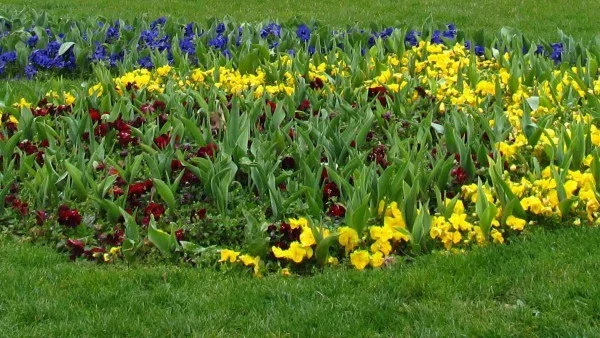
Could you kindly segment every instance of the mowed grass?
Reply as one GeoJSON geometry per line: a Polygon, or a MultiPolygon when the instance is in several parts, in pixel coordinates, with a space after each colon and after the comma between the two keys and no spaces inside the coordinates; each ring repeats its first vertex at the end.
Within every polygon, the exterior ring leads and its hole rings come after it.
{"type": "MultiPolygon", "coordinates": [[[[390,269],[360,272],[342,268],[327,270],[314,276],[284,278],[279,275],[256,279],[245,273],[229,273],[169,265],[102,266],[84,262],[72,263],[49,247],[34,246],[0,238],[0,337],[241,337],[404,337],[408,336],[443,337],[600,337],[600,229],[582,228],[549,229],[539,229],[509,245],[488,247],[457,255],[436,254],[418,257],[413,262],[400,262],[390,269]]],[[[269,18],[285,21],[297,16],[302,21],[311,18],[337,26],[375,22],[385,25],[402,22],[419,27],[429,15],[436,22],[453,22],[468,32],[482,29],[495,33],[501,26],[513,26],[533,38],[556,39],[558,27],[578,39],[590,39],[599,33],[596,16],[600,11],[600,2],[587,0],[573,3],[551,0],[542,3],[535,1],[481,1],[465,3],[433,0],[425,1],[401,1],[385,0],[367,3],[356,1],[209,1],[115,1],[77,2],[62,0],[4,0],[0,9],[32,8],[49,11],[51,15],[74,18],[102,15],[109,18],[157,17],[167,15],[198,21],[228,15],[239,21],[257,21],[269,18]]],[[[11,91],[30,90],[36,85],[22,81],[11,83],[11,91]]]]}
{"type": "Polygon", "coordinates": [[[594,0],[569,1],[557,0],[538,1],[532,0],[489,0],[467,1],[427,0],[382,0],[366,2],[358,0],[323,1],[289,0],[270,1],[266,0],[233,0],[229,1],[211,0],[134,1],[128,0],[85,1],[59,0],[3,0],[2,8],[13,9],[31,8],[46,11],[55,16],[79,18],[99,15],[111,18],[122,18],[131,19],[145,15],[150,18],[168,15],[202,22],[209,18],[221,18],[227,15],[239,21],[260,21],[270,18],[284,21],[296,17],[303,21],[313,18],[327,24],[342,27],[356,23],[365,27],[372,22],[384,25],[389,25],[399,22],[418,27],[430,16],[435,22],[446,23],[455,22],[460,29],[470,32],[482,29],[488,32],[495,32],[504,26],[511,26],[519,29],[531,37],[552,40],[558,38],[557,29],[561,29],[571,35],[587,40],[599,34],[597,15],[600,11],[600,1],[594,0]]]}
{"type": "Polygon", "coordinates": [[[49,248],[11,242],[7,240],[0,241],[0,331],[4,337],[108,337],[112,336],[147,337],[268,337],[405,337],[409,336],[442,337],[466,336],[473,337],[600,337],[600,228],[566,228],[551,231],[539,229],[509,245],[488,247],[457,255],[436,254],[418,257],[412,262],[400,262],[389,269],[362,272],[338,268],[308,277],[291,277],[271,276],[257,280],[244,273],[222,273],[217,271],[169,266],[100,266],[88,263],[69,263],[67,258],[49,248]]]}

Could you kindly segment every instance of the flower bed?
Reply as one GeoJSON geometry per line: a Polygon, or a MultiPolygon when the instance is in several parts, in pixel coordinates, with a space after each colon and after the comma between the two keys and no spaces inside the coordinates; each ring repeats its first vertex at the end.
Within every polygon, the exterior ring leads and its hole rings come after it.
{"type": "MultiPolygon", "coordinates": [[[[433,30],[431,36],[408,35],[397,29],[378,36],[368,48],[331,49],[312,54],[299,48],[295,54],[273,53],[257,45],[231,57],[211,53],[202,63],[184,61],[173,64],[155,54],[153,66],[114,74],[108,67],[94,67],[95,81],[83,89],[45,88],[43,97],[12,96],[2,110],[1,139],[1,190],[4,231],[28,238],[56,243],[74,259],[84,258],[102,262],[151,258],[158,252],[169,259],[203,265],[248,266],[258,275],[271,271],[302,273],[327,264],[348,264],[358,269],[390,265],[396,257],[440,250],[459,251],[474,246],[504,243],[534,225],[568,224],[597,226],[600,209],[595,182],[600,174],[597,148],[600,138],[596,120],[599,109],[600,78],[593,45],[574,65],[540,53],[535,46],[523,51],[523,38],[515,34],[498,49],[471,50],[455,40],[457,32],[451,26],[443,39],[433,30]]],[[[297,43],[313,41],[308,26],[295,29],[297,43]]],[[[273,25],[261,28],[268,38],[286,36],[283,28],[273,25]]]]}

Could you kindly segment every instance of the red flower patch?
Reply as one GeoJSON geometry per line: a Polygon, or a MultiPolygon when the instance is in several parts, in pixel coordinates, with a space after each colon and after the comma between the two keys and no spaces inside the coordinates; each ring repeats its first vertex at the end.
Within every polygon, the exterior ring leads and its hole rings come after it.
{"type": "Polygon", "coordinates": [[[58,223],[64,226],[73,228],[78,226],[81,222],[82,218],[77,209],[71,209],[67,206],[63,204],[63,205],[59,206],[58,211],[58,223]]]}

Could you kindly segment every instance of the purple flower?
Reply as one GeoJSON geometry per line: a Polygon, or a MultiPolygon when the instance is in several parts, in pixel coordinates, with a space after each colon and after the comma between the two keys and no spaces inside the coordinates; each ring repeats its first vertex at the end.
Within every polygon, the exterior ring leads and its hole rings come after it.
{"type": "Polygon", "coordinates": [[[275,23],[270,23],[261,30],[261,38],[266,38],[270,36],[271,35],[275,37],[280,37],[281,30],[281,26],[275,23]]]}
{"type": "Polygon", "coordinates": [[[31,48],[35,47],[35,46],[39,40],[39,37],[35,34],[28,38],[27,42],[27,46],[31,48]]]}
{"type": "Polygon", "coordinates": [[[435,30],[431,38],[431,42],[434,44],[439,44],[443,43],[443,41],[441,37],[441,33],[439,30],[435,30]]]}
{"type": "Polygon", "coordinates": [[[123,61],[124,57],[124,52],[122,51],[119,53],[114,53],[109,56],[109,64],[111,67],[115,67],[117,64],[118,63],[123,61]]]}
{"type": "Polygon", "coordinates": [[[154,65],[150,57],[151,56],[148,56],[140,58],[138,62],[141,67],[143,68],[150,69],[154,68],[154,65]]]}
{"type": "Polygon", "coordinates": [[[534,53],[537,55],[540,55],[544,53],[545,51],[543,46],[541,45],[537,45],[536,49],[534,53]]]}
{"type": "Polygon", "coordinates": [[[102,45],[100,43],[96,42],[94,51],[92,55],[91,60],[94,62],[102,61],[106,59],[107,57],[107,52],[106,48],[102,45]]]}
{"type": "Polygon", "coordinates": [[[296,33],[298,38],[301,40],[299,41],[305,42],[309,41],[309,40],[311,36],[311,31],[305,24],[301,24],[303,25],[298,26],[296,33]]]}
{"type": "Polygon", "coordinates": [[[416,46],[418,44],[418,40],[417,38],[419,34],[415,31],[414,30],[410,30],[406,35],[405,38],[405,42],[412,46],[416,46]]]}
{"type": "Polygon", "coordinates": [[[474,51],[477,56],[481,56],[485,54],[485,48],[483,46],[477,45],[474,47],[474,51]]]}
{"type": "Polygon", "coordinates": [[[8,52],[1,54],[0,55],[0,62],[9,63],[16,61],[17,55],[16,51],[10,51],[12,52],[8,52]]]}
{"type": "Polygon", "coordinates": [[[192,22],[190,23],[188,23],[184,28],[184,37],[192,39],[194,35],[194,23],[192,22]]]}
{"type": "Polygon", "coordinates": [[[117,22],[116,20],[115,25],[109,27],[106,33],[105,42],[107,43],[111,43],[119,39],[120,35],[120,31],[119,30],[120,28],[118,24],[118,20],[117,22]]]}
{"type": "Polygon", "coordinates": [[[554,60],[555,63],[560,63],[562,60],[562,54],[564,50],[563,48],[563,44],[561,43],[556,43],[551,45],[553,51],[550,56],[551,59],[554,60]]]}
{"type": "Polygon", "coordinates": [[[27,78],[28,79],[32,79],[37,73],[37,71],[35,67],[30,64],[29,64],[25,67],[24,71],[25,75],[27,78]]]}
{"type": "Polygon", "coordinates": [[[151,22],[150,26],[153,31],[157,26],[163,26],[166,22],[166,17],[162,16],[164,17],[160,17],[152,22],[151,22]]]}
{"type": "Polygon", "coordinates": [[[219,23],[216,28],[216,33],[219,35],[223,34],[225,31],[225,27],[224,23],[219,23]]]}
{"type": "Polygon", "coordinates": [[[194,43],[192,39],[192,38],[187,37],[182,39],[179,43],[179,47],[181,50],[183,52],[190,55],[195,55],[196,51],[194,43]]]}
{"type": "Polygon", "coordinates": [[[212,39],[208,42],[208,46],[217,49],[224,49],[226,46],[228,42],[228,38],[224,36],[220,35],[217,35],[216,37],[212,39]]]}

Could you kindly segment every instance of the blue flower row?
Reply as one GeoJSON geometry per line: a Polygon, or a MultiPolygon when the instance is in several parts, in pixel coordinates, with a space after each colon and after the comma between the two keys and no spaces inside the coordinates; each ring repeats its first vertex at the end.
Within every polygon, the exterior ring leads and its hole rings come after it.
{"type": "MultiPolygon", "coordinates": [[[[214,22],[205,27],[192,23],[179,23],[164,16],[148,23],[142,20],[128,24],[121,20],[110,22],[79,22],[73,21],[50,23],[47,28],[31,25],[18,27],[6,19],[0,19],[0,77],[25,77],[31,79],[39,73],[83,74],[89,70],[91,65],[100,63],[113,68],[118,66],[152,68],[158,55],[162,55],[166,62],[172,63],[176,60],[186,59],[194,64],[202,64],[215,57],[235,58],[240,52],[258,45],[270,50],[270,54],[287,53],[294,55],[298,52],[315,53],[326,53],[337,48],[351,52],[360,50],[363,54],[379,40],[385,41],[398,31],[406,46],[413,46],[425,38],[435,44],[453,43],[457,40],[464,40],[455,25],[450,24],[440,29],[431,29],[428,34],[413,30],[388,27],[381,30],[368,30],[353,28],[341,31],[333,31],[313,23],[282,25],[275,22],[252,25],[245,24],[237,25],[230,22],[214,22]]],[[[536,54],[545,54],[556,62],[562,61],[564,52],[563,42],[546,46],[541,45],[523,46],[523,53],[534,47],[536,54]]],[[[466,41],[464,45],[478,55],[484,55],[486,51],[483,40],[477,43],[466,41]]]]}

